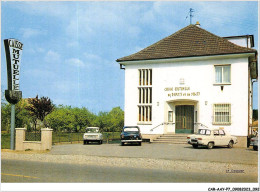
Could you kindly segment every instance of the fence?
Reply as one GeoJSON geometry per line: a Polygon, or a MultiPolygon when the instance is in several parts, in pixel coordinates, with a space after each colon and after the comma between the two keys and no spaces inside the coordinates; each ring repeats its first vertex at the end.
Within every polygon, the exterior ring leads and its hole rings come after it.
{"type": "Polygon", "coordinates": [[[40,130],[38,131],[26,131],[25,134],[25,141],[41,141],[41,131],[40,130]]]}
{"type": "MultiPolygon", "coordinates": [[[[85,132],[53,132],[52,138],[52,142],[53,144],[58,143],[83,143],[83,136],[85,132]]],[[[120,132],[103,132],[103,143],[119,143],[120,141],[120,132]]]]}
{"type": "MultiPolygon", "coordinates": [[[[26,136],[26,128],[16,128],[16,135],[15,146],[16,144],[15,150],[21,151],[28,150],[51,150],[52,146],[52,131],[54,130],[47,128],[41,128],[41,136],[40,141],[31,141],[33,140],[27,141],[25,140],[26,136]]],[[[27,134],[29,138],[26,139],[37,139],[39,138],[32,136],[35,135],[35,136],[40,135],[35,132],[36,133],[31,134],[27,134]]]]}

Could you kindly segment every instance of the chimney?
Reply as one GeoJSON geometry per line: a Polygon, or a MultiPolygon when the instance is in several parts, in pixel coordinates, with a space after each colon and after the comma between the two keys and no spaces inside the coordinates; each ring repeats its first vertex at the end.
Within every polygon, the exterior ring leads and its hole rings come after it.
{"type": "Polygon", "coordinates": [[[195,26],[200,27],[200,24],[198,20],[195,25],[195,26]]]}

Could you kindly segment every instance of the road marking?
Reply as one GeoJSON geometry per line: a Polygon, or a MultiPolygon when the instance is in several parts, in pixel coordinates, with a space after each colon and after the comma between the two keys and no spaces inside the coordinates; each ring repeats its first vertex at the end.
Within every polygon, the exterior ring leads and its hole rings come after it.
{"type": "Polygon", "coordinates": [[[40,179],[37,177],[28,176],[22,175],[17,175],[4,173],[1,173],[1,175],[13,176],[20,177],[24,177],[29,178],[40,179]]]}

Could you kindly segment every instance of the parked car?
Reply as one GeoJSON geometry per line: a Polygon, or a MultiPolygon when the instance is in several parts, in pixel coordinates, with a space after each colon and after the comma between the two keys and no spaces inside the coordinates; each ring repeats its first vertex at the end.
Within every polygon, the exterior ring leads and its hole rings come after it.
{"type": "Polygon", "coordinates": [[[254,147],[252,148],[256,151],[258,151],[258,136],[256,137],[254,137],[250,139],[250,145],[254,147]]]}
{"type": "Polygon", "coordinates": [[[140,145],[141,147],[142,141],[142,137],[140,132],[140,128],[137,126],[125,126],[122,131],[120,137],[121,135],[121,143],[122,147],[125,143],[136,143],[140,145]]]}
{"type": "Polygon", "coordinates": [[[89,144],[89,142],[99,142],[97,143],[102,144],[103,138],[102,132],[101,134],[100,131],[99,127],[88,127],[87,126],[86,131],[83,136],[83,144],[86,145],[84,144],[89,144]]]}
{"type": "Polygon", "coordinates": [[[197,134],[193,134],[188,136],[187,139],[188,144],[190,144],[194,147],[192,148],[198,148],[198,146],[207,146],[208,149],[212,149],[215,146],[227,146],[230,148],[232,148],[234,143],[235,145],[237,142],[237,138],[231,135],[223,129],[219,128],[220,129],[212,129],[202,128],[204,129],[199,129],[197,134]]]}

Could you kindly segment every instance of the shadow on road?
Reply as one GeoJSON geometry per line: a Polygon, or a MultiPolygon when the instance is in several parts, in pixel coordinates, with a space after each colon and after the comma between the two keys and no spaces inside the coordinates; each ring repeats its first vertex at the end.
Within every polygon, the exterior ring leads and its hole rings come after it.
{"type": "MultiPolygon", "coordinates": [[[[184,148],[197,150],[208,149],[208,148],[206,147],[208,146],[199,146],[198,148],[194,148],[191,146],[185,146],[184,148]]],[[[209,149],[210,150],[215,150],[220,149],[218,150],[222,149],[220,150],[227,149],[231,149],[233,148],[229,148],[224,146],[216,146],[212,149],[209,149]]]]}

